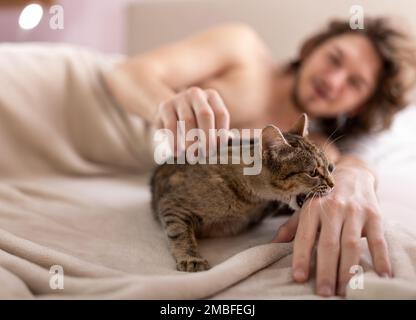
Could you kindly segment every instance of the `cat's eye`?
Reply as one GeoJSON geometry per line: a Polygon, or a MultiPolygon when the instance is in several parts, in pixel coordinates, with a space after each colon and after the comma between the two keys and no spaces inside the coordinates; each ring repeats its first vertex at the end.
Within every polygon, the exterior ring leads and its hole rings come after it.
{"type": "Polygon", "coordinates": [[[318,170],[315,168],[310,174],[311,177],[316,177],[318,174],[318,170]]]}
{"type": "Polygon", "coordinates": [[[328,170],[331,174],[332,173],[334,169],[334,165],[333,164],[329,164],[328,166],[328,170]]]}

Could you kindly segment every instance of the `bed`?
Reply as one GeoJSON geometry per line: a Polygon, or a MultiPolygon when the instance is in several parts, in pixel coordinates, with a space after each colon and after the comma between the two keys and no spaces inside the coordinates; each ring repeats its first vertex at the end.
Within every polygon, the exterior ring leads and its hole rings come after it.
{"type": "MultiPolygon", "coordinates": [[[[148,142],[152,131],[141,119],[123,112],[112,99],[102,82],[102,75],[122,57],[105,55],[73,46],[38,44],[0,44],[0,143],[2,150],[0,161],[0,267],[0,298],[39,299],[320,299],[314,293],[314,278],[303,284],[295,284],[291,277],[292,243],[269,243],[278,228],[287,217],[269,218],[258,226],[236,237],[200,240],[201,250],[213,267],[210,271],[193,274],[178,272],[168,251],[162,230],[150,211],[148,180],[152,164],[152,150],[148,142]]],[[[381,279],[375,275],[364,239],[361,265],[365,268],[364,288],[356,290],[348,287],[346,299],[416,298],[416,206],[413,188],[416,181],[416,126],[416,106],[409,106],[396,120],[391,130],[355,146],[354,151],[373,165],[379,176],[379,196],[382,210],[387,222],[386,233],[395,275],[395,279],[381,279]]]]}

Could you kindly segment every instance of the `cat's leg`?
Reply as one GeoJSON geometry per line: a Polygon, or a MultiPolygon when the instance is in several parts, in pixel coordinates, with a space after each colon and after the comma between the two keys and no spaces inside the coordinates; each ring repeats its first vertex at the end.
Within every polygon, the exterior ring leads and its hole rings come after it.
{"type": "Polygon", "coordinates": [[[175,212],[169,211],[162,212],[159,216],[166,233],[170,250],[176,261],[176,266],[179,271],[195,272],[209,269],[210,267],[207,261],[199,255],[195,234],[195,227],[193,219],[187,214],[176,211],[175,212]]]}

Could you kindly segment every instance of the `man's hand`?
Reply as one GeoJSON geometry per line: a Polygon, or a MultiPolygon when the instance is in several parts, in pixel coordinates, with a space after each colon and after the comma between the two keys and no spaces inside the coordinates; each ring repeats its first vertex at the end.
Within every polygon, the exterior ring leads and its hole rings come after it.
{"type": "Polygon", "coordinates": [[[335,294],[344,295],[346,286],[353,275],[350,271],[351,266],[359,264],[361,253],[360,240],[364,235],[367,239],[375,270],[382,277],[392,277],[392,269],[383,230],[382,218],[375,191],[375,180],[373,174],[366,168],[354,165],[349,161],[343,162],[341,161],[334,172],[335,188],[329,195],[323,198],[312,198],[280,228],[273,242],[288,242],[294,239],[293,270],[293,277],[296,282],[305,282],[309,277],[311,257],[314,245],[317,240],[317,259],[316,290],[317,294],[328,297],[335,294]]]}
{"type": "MultiPolygon", "coordinates": [[[[175,137],[180,134],[187,134],[185,133],[177,132],[177,121],[184,120],[186,131],[196,128],[202,129],[210,143],[215,151],[217,141],[214,137],[209,135],[209,129],[229,129],[230,125],[230,116],[228,110],[225,105],[223,100],[217,91],[210,89],[204,90],[197,87],[192,87],[175,95],[168,100],[160,104],[156,117],[156,122],[159,128],[165,128],[170,130],[174,133],[175,137]]],[[[175,155],[181,152],[188,146],[178,146],[175,139],[174,145],[175,155]]]]}

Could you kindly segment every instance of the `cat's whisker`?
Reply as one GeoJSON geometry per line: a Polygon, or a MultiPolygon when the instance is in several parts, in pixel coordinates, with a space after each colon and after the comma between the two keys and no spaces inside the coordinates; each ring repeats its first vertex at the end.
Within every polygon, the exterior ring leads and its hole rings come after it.
{"type": "MultiPolygon", "coordinates": [[[[325,207],[326,204],[324,200],[322,204],[321,204],[324,208],[324,213],[326,209],[327,210],[325,207]]],[[[321,200],[322,200],[322,199],[321,198],[321,200]]]]}
{"type": "Polygon", "coordinates": [[[313,202],[316,195],[316,192],[314,192],[314,194],[312,196],[311,200],[309,202],[308,209],[308,213],[307,215],[309,218],[310,214],[310,210],[312,202],[313,202]]]}
{"type": "Polygon", "coordinates": [[[357,138],[353,143],[353,144],[362,148],[366,149],[366,151],[371,150],[370,147],[361,141],[360,142],[357,138]]]}
{"type": "MultiPolygon", "coordinates": [[[[315,191],[312,190],[308,192],[305,197],[305,205],[306,203],[309,199],[308,198],[311,193],[315,191]]],[[[309,208],[311,203],[313,199],[313,195],[308,204],[308,208],[309,208]]]]}
{"type": "Polygon", "coordinates": [[[338,125],[336,128],[329,136],[326,140],[323,146],[323,149],[325,149],[327,145],[327,143],[329,143],[331,138],[335,133],[341,126],[342,125],[338,125]]]}
{"type": "Polygon", "coordinates": [[[333,140],[329,142],[329,143],[324,146],[323,145],[323,149],[324,149],[333,144],[337,141],[345,137],[345,133],[344,135],[339,136],[333,140]]]}
{"type": "Polygon", "coordinates": [[[319,198],[319,203],[323,213],[326,215],[327,215],[327,213],[323,206],[322,202],[322,198],[319,198]]]}
{"type": "MultiPolygon", "coordinates": [[[[337,168],[342,168],[340,169],[345,168],[351,168],[351,166],[349,165],[337,165],[337,168]]],[[[335,168],[333,172],[334,174],[335,170],[335,168]]]]}
{"type": "Polygon", "coordinates": [[[314,190],[310,190],[312,191],[309,191],[305,197],[305,199],[308,199],[309,195],[313,192],[314,192],[314,190]]]}

